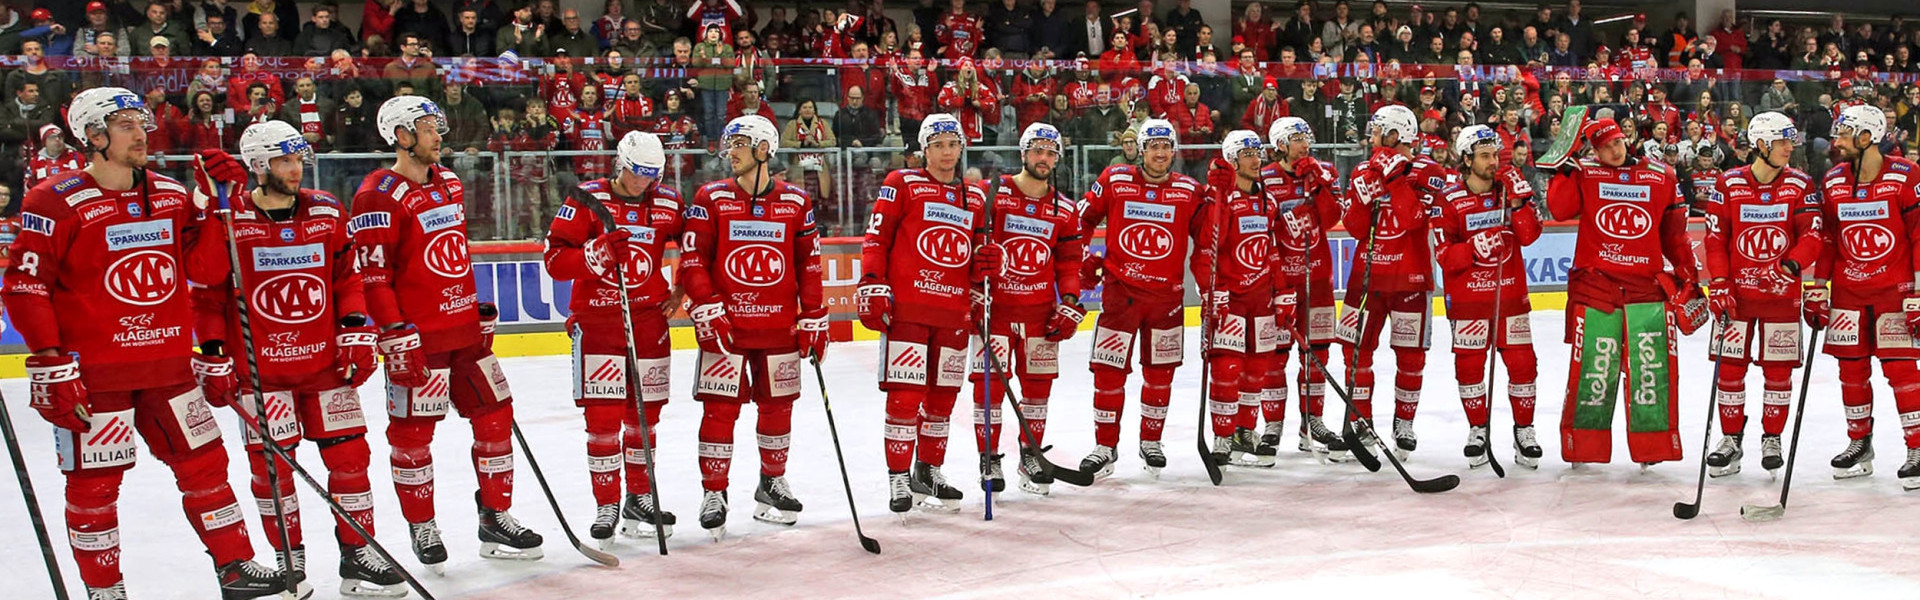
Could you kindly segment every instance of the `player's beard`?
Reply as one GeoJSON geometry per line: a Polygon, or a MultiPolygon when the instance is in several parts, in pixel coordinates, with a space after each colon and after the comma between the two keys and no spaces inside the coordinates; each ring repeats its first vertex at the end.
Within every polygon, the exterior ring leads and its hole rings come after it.
{"type": "Polygon", "coordinates": [[[1031,163],[1024,166],[1026,173],[1033,178],[1040,180],[1048,180],[1052,175],[1054,170],[1053,166],[1043,163],[1031,163]]]}
{"type": "Polygon", "coordinates": [[[289,182],[270,171],[264,176],[263,187],[276,194],[291,196],[297,196],[300,181],[289,182]]]}

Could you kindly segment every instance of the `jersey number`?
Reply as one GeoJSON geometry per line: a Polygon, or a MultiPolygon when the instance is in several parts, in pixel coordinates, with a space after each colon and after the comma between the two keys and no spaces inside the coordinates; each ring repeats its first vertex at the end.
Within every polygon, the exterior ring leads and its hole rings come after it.
{"type": "Polygon", "coordinates": [[[384,254],[384,247],[376,245],[374,246],[362,246],[358,248],[358,253],[356,263],[357,268],[361,270],[371,267],[386,268],[386,264],[384,254]]]}

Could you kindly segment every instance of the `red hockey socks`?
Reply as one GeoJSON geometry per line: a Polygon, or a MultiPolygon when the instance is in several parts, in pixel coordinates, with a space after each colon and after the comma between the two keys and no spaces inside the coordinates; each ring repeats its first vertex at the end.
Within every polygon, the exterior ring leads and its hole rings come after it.
{"type": "MultiPolygon", "coordinates": [[[[251,489],[261,521],[263,532],[272,548],[280,550],[285,548],[279,534],[279,527],[284,515],[287,537],[285,543],[295,547],[303,545],[299,514],[298,497],[294,490],[293,474],[288,463],[273,456],[265,449],[247,452],[251,471],[251,489]],[[281,514],[277,513],[273,498],[267,460],[272,460],[279,488],[281,514]]],[[[286,448],[288,455],[293,457],[293,448],[286,448]]]]}
{"type": "Polygon", "coordinates": [[[1893,390],[1896,408],[1900,415],[1905,445],[1909,448],[1920,448],[1920,368],[1914,360],[1891,360],[1882,362],[1882,368],[1893,390]]]}
{"type": "Polygon", "coordinates": [[[192,527],[206,546],[216,565],[224,565],[234,561],[251,559],[253,552],[240,507],[227,480],[227,457],[222,446],[210,445],[188,453],[168,464],[175,474],[177,488],[183,493],[182,506],[192,527]]]}
{"type": "Polygon", "coordinates": [[[70,545],[82,580],[88,587],[109,587],[121,581],[120,560],[120,537],[118,526],[116,502],[124,470],[116,468],[102,471],[67,472],[65,490],[66,507],[65,514],[70,545]]]}
{"type": "Polygon", "coordinates": [[[587,465],[590,478],[591,492],[596,505],[612,504],[620,501],[621,427],[626,411],[624,406],[617,404],[593,404],[584,407],[587,465]]]}
{"type": "Polygon", "coordinates": [[[1241,390],[1240,382],[1245,359],[1239,354],[1220,352],[1208,362],[1211,370],[1208,394],[1208,409],[1213,435],[1222,437],[1233,435],[1238,417],[1241,390]]]}
{"type": "Polygon", "coordinates": [[[625,409],[623,417],[624,431],[622,441],[624,460],[624,473],[627,493],[639,495],[650,493],[651,485],[646,469],[653,458],[646,450],[650,445],[657,449],[657,431],[665,401],[645,402],[645,409],[647,421],[647,431],[650,435],[643,441],[639,424],[639,414],[637,410],[625,409]]]}
{"type": "Polygon", "coordinates": [[[511,437],[511,427],[513,416],[512,404],[498,404],[496,408],[469,419],[473,432],[473,441],[470,453],[475,469],[480,502],[484,506],[495,511],[507,511],[512,505],[514,458],[511,437]]]}
{"type": "MultiPolygon", "coordinates": [[[[1326,373],[1312,364],[1303,362],[1298,379],[1299,391],[1306,414],[1320,417],[1323,413],[1326,384],[1326,373]]],[[[1329,350],[1323,347],[1311,350],[1313,357],[1317,360],[1319,365],[1326,365],[1329,357],[1329,350]]]]}
{"type": "Polygon", "coordinates": [[[920,421],[916,451],[918,460],[933,466],[943,466],[949,433],[951,413],[957,399],[957,390],[935,388],[926,392],[926,399],[921,408],[919,417],[920,421]]]}
{"type": "Polygon", "coordinates": [[[757,442],[760,454],[761,474],[773,477],[784,476],[788,458],[792,426],[791,421],[793,406],[791,401],[768,401],[757,404],[757,442]]]}
{"type": "Polygon", "coordinates": [[[1128,374],[1108,366],[1095,364],[1093,368],[1095,391],[1093,401],[1095,428],[1095,440],[1097,445],[1117,448],[1119,435],[1118,421],[1124,410],[1125,396],[1124,387],[1128,374]]]}
{"type": "Polygon", "coordinates": [[[1764,386],[1762,401],[1762,430],[1765,435],[1779,435],[1783,432],[1793,398],[1792,367],[1781,365],[1763,366],[1764,386]]]}
{"type": "Polygon", "coordinates": [[[1021,379],[1021,392],[1024,397],[1019,402],[1019,409],[1027,424],[1027,433],[1031,437],[1030,441],[1036,448],[1043,444],[1047,418],[1047,408],[1050,397],[1053,379],[1021,379]]]}
{"type": "Polygon", "coordinates": [[[1411,421],[1415,416],[1418,406],[1420,392],[1423,382],[1423,374],[1426,358],[1426,350],[1415,348],[1396,348],[1395,409],[1395,418],[1411,421]]]}
{"type": "Polygon", "coordinates": [[[422,523],[434,519],[434,469],[430,446],[437,420],[424,418],[395,418],[389,424],[386,433],[391,451],[390,458],[393,482],[404,519],[410,523],[422,523]]]}
{"type": "Polygon", "coordinates": [[[1840,358],[1839,363],[1839,377],[1841,384],[1841,399],[1844,406],[1849,438],[1856,440],[1865,438],[1872,430],[1872,414],[1873,394],[1869,379],[1871,375],[1871,366],[1867,358],[1840,358]]]}
{"type": "Polygon", "coordinates": [[[1748,361],[1730,358],[1720,358],[1722,362],[1716,384],[1715,402],[1717,403],[1723,434],[1739,434],[1743,432],[1746,421],[1744,406],[1746,396],[1745,381],[1748,370],[1748,361]]]}
{"type": "Polygon", "coordinates": [[[1487,350],[1455,352],[1455,369],[1459,393],[1469,426],[1480,427],[1488,425],[1490,411],[1488,401],[1489,391],[1486,379],[1487,350]]]}
{"type": "Polygon", "coordinates": [[[1169,409],[1171,393],[1171,385],[1174,374],[1174,366],[1150,366],[1143,369],[1144,384],[1141,395],[1142,417],[1140,435],[1140,441],[1161,441],[1164,425],[1169,409]]]}
{"type": "MultiPolygon", "coordinates": [[[[355,434],[342,439],[313,440],[329,473],[328,492],[353,520],[370,534],[375,532],[371,486],[367,472],[370,461],[370,449],[363,434],[355,434]]],[[[344,544],[351,546],[365,545],[367,541],[336,516],[335,537],[344,544]]]]}
{"type": "Polygon", "coordinates": [[[1515,426],[1533,426],[1537,394],[1537,383],[1538,372],[1537,357],[1531,345],[1518,345],[1500,350],[1502,360],[1508,370],[1508,394],[1515,426]]]}
{"type": "Polygon", "coordinates": [[[733,431],[742,406],[736,402],[720,400],[703,401],[703,415],[698,435],[699,443],[698,456],[702,474],[702,486],[705,491],[726,491],[732,453],[733,431]]]}
{"type": "Polygon", "coordinates": [[[1006,414],[1007,407],[998,400],[1004,396],[997,390],[1002,390],[1009,380],[1005,377],[995,375],[991,385],[995,391],[990,399],[985,395],[984,380],[974,381],[971,390],[974,402],[974,431],[977,447],[984,449],[998,449],[1002,432],[1006,427],[1018,425],[1014,417],[1006,414]],[[986,407],[989,403],[993,403],[992,428],[988,428],[986,407]]]}

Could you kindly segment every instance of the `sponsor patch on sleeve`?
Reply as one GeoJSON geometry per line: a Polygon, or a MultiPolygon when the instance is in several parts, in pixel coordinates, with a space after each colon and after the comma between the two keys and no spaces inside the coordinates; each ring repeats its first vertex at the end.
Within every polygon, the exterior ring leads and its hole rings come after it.
{"type": "Polygon", "coordinates": [[[22,227],[28,231],[32,231],[49,236],[53,235],[53,231],[55,225],[53,220],[35,213],[21,212],[22,227]]]}
{"type": "Polygon", "coordinates": [[[364,213],[353,218],[348,225],[348,231],[350,235],[355,234],[362,230],[391,228],[391,213],[382,211],[364,213]]]}
{"type": "Polygon", "coordinates": [[[563,206],[557,211],[556,216],[562,220],[572,220],[575,216],[575,210],[573,206],[567,205],[569,206],[563,206]]]}

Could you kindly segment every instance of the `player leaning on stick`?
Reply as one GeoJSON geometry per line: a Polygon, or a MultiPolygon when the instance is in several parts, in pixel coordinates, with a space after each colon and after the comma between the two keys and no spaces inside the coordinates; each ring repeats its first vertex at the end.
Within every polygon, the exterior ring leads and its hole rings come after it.
{"type": "Polygon", "coordinates": [[[1495,347],[1508,370],[1508,397],[1513,411],[1516,464],[1536,468],[1542,453],[1532,424],[1536,400],[1537,359],[1531,341],[1529,291],[1520,248],[1536,241],[1543,233],[1530,185],[1517,168],[1500,163],[1501,139],[1489,126],[1474,125],[1460,130],[1453,149],[1462,162],[1461,182],[1449,188],[1435,203],[1439,210],[1433,221],[1436,258],[1445,281],[1457,382],[1470,429],[1464,452],[1472,468],[1489,462],[1490,398],[1487,363],[1495,347]]]}
{"type": "MultiPolygon", "coordinates": [[[[1084,248],[1076,205],[1051,184],[1061,151],[1061,136],[1055,126],[1036,122],[1025,129],[1020,140],[1023,164],[1021,173],[1001,176],[995,196],[993,240],[1004,249],[1006,269],[991,287],[991,331],[999,363],[993,390],[1004,390],[1009,377],[1018,378],[1018,407],[1029,428],[1026,434],[1035,448],[1043,443],[1049,397],[1059,371],[1058,344],[1074,336],[1087,311],[1080,305],[1080,273],[1084,248]]],[[[1018,426],[1015,419],[998,416],[989,435],[981,402],[999,402],[999,392],[989,399],[975,393],[976,437],[985,452],[997,451],[1003,428],[1018,426]]],[[[1038,458],[1023,445],[1019,470],[1021,490],[1038,495],[1047,495],[1053,478],[1039,466],[1038,458]]],[[[997,453],[983,457],[982,473],[988,489],[996,491],[1003,486],[997,453]]],[[[976,387],[984,381],[984,364],[974,364],[971,380],[976,387]]]]}
{"type": "Polygon", "coordinates": [[[172,470],[187,519],[216,566],[222,597],[229,600],[275,595],[285,590],[283,574],[255,563],[242,512],[227,479],[227,457],[212,410],[190,371],[192,310],[185,278],[178,275],[196,226],[185,188],[179,182],[148,170],[147,136],[155,120],[140,97],[122,88],[101,87],[79,92],[68,107],[67,122],[92,162],[86,169],[45,180],[24,196],[21,232],[9,249],[11,259],[0,296],[32,355],[24,361],[31,387],[31,407],[53,426],[65,483],[65,522],[78,571],[91,600],[127,598],[121,568],[118,503],[122,479],[138,454],[135,431],[153,455],[172,470]]]}
{"type": "Polygon", "coordinates": [[[617,521],[624,521],[623,534],[653,537],[657,520],[662,532],[670,536],[675,516],[657,507],[647,472],[652,440],[642,440],[636,397],[646,405],[647,432],[652,432],[668,399],[671,348],[667,318],[674,302],[663,270],[666,244],[680,240],[682,229],[682,202],[677,190],[656,183],[666,160],[662,144],[652,133],[630,132],[617,143],[614,176],[581,183],[558,210],[546,237],[545,267],[555,279],[573,281],[568,329],[574,343],[575,403],[583,409],[587,439],[587,462],[596,513],[589,535],[603,544],[611,540],[617,521]],[[621,306],[621,271],[634,322],[632,331],[626,331],[621,306]],[[610,232],[587,203],[604,206],[617,228],[610,232]],[[626,368],[628,341],[633,341],[640,364],[626,368]],[[629,371],[639,374],[638,381],[629,381],[629,371]]]}
{"type": "Polygon", "coordinates": [[[1285,368],[1297,344],[1302,356],[1298,380],[1302,419],[1297,448],[1326,460],[1330,452],[1347,452],[1344,442],[1322,423],[1326,374],[1307,358],[1309,352],[1324,366],[1332,342],[1335,318],[1331,251],[1325,228],[1338,221],[1342,210],[1333,166],[1310,155],[1314,134],[1307,122],[1294,116],[1277,119],[1268,133],[1273,162],[1262,169],[1260,183],[1275,202],[1273,233],[1275,242],[1273,264],[1276,302],[1294,302],[1293,308],[1287,311],[1296,323],[1276,322],[1280,328],[1278,347],[1261,396],[1260,413],[1266,424],[1255,452],[1256,456],[1273,456],[1281,438],[1287,394],[1285,368]],[[1306,340],[1296,339],[1295,331],[1305,332],[1306,340]]]}
{"type": "Polygon", "coordinates": [[[1711,475],[1718,477],[1738,473],[1743,452],[1746,377],[1750,363],[1760,365],[1764,378],[1762,429],[1762,467],[1770,471],[1783,467],[1781,436],[1792,400],[1792,372],[1802,364],[1800,328],[1803,268],[1815,265],[1824,248],[1819,196],[1809,175],[1786,165],[1800,137],[1797,128],[1785,114],[1770,112],[1753,117],[1745,131],[1754,148],[1752,164],[1725,171],[1703,195],[1707,229],[1704,246],[1711,313],[1718,315],[1711,351],[1721,360],[1715,395],[1723,435],[1717,447],[1705,457],[1711,475]]]}
{"type": "MultiPolygon", "coordinates": [[[[232,284],[232,268],[225,226],[212,211],[202,217],[201,234],[190,249],[186,272],[193,283],[197,333],[204,357],[231,365],[222,376],[204,376],[201,383],[229,398],[249,377],[244,356],[243,327],[251,325],[265,411],[259,422],[290,457],[301,438],[312,440],[329,471],[327,490],[369,534],[374,531],[367,431],[357,390],[374,372],[375,331],[368,315],[343,206],[327,192],[300,188],[303,169],[313,162],[313,153],[298,129],[280,120],[249,125],[238,141],[239,160],[217,148],[201,151],[195,189],[212,189],[217,182],[229,185],[233,227],[250,317],[242,323],[232,284]],[[257,187],[244,189],[249,172],[259,181],[257,187]]],[[[251,428],[245,428],[254,492],[270,545],[281,550],[278,523],[284,520],[295,570],[304,571],[305,549],[290,464],[277,463],[279,490],[272,489],[267,461],[273,460],[251,428]],[[285,515],[274,515],[272,498],[280,494],[285,515]]],[[[340,546],[341,594],[351,596],[404,596],[403,577],[343,521],[336,523],[335,536],[340,546]]],[[[252,415],[256,411],[250,392],[235,407],[252,415]]]]}
{"type": "Polygon", "coordinates": [[[1682,458],[1674,387],[1678,382],[1675,327],[1688,334],[1704,324],[1706,308],[1698,290],[1696,261],[1686,229],[1687,209],[1668,166],[1656,161],[1635,159],[1628,154],[1623,134],[1612,119],[1587,122],[1579,134],[1594,153],[1594,158],[1572,159],[1558,165],[1548,188],[1548,206],[1556,219],[1579,219],[1573,270],[1569,274],[1565,341],[1573,346],[1561,430],[1563,459],[1573,464],[1610,462],[1615,394],[1624,371],[1627,382],[1627,439],[1632,460],[1644,466],[1682,458]]]}
{"type": "Polygon", "coordinates": [[[1220,255],[1212,281],[1198,281],[1208,294],[1204,301],[1211,342],[1207,359],[1210,372],[1208,408],[1214,440],[1212,450],[1216,463],[1272,467],[1275,458],[1271,446],[1262,454],[1251,429],[1273,369],[1271,362],[1279,336],[1275,310],[1280,308],[1279,318],[1291,322],[1297,296],[1277,303],[1270,266],[1273,243],[1270,231],[1276,208],[1260,183],[1262,142],[1258,133],[1236,129],[1225,136],[1220,156],[1209,165],[1207,189],[1213,212],[1204,218],[1218,220],[1206,226],[1218,228],[1220,255]]]}
{"type": "Polygon", "coordinates": [[[1872,394],[1869,358],[1879,357],[1883,375],[1892,389],[1908,452],[1899,476],[1905,489],[1920,489],[1920,373],[1915,333],[1920,330],[1920,243],[1920,166],[1907,159],[1882,155],[1878,146],[1886,135],[1884,114],[1878,108],[1863,105],[1844,108],[1832,129],[1833,146],[1841,151],[1844,160],[1830,169],[1822,181],[1822,219],[1833,248],[1817,269],[1805,297],[1808,316],[1829,324],[1824,351],[1840,360],[1841,401],[1845,405],[1849,445],[1831,462],[1836,480],[1872,475],[1872,394]],[[1817,313],[1830,301],[1824,287],[1831,280],[1831,312],[1824,318],[1817,313]]]}

